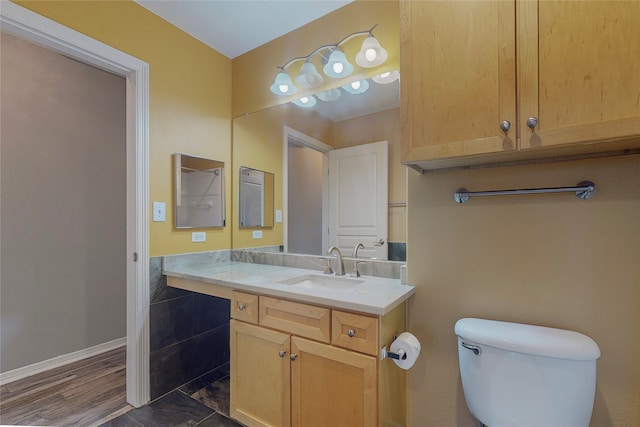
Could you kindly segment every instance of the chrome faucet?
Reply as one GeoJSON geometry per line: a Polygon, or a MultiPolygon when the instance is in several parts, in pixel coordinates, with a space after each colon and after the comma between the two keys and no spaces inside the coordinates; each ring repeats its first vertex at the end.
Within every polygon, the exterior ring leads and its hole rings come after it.
{"type": "Polygon", "coordinates": [[[341,252],[338,247],[334,246],[331,246],[328,251],[327,254],[331,255],[334,252],[336,252],[337,263],[336,270],[335,274],[338,276],[342,276],[345,274],[344,269],[344,265],[342,256],[341,252]]]}
{"type": "Polygon", "coordinates": [[[363,243],[357,243],[354,248],[352,256],[355,260],[357,257],[358,248],[359,249],[364,249],[364,247],[363,243]]]}
{"type": "Polygon", "coordinates": [[[363,248],[361,249],[365,249],[363,243],[357,243],[354,248],[352,256],[353,260],[353,269],[350,275],[350,277],[360,277],[360,274],[358,269],[358,265],[359,261],[357,261],[357,257],[358,249],[363,248]]]}

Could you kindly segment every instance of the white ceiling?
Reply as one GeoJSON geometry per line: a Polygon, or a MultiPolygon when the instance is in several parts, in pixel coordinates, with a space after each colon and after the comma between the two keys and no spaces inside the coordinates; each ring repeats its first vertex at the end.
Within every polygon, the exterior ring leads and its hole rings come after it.
{"type": "Polygon", "coordinates": [[[135,0],[142,6],[228,57],[232,59],[296,29],[337,9],[351,2],[353,0],[135,0]]]}

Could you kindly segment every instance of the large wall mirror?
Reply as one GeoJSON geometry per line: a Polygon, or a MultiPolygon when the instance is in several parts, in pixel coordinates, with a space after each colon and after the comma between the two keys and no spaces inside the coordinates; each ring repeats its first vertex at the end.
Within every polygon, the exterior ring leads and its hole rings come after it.
{"type": "MultiPolygon", "coordinates": [[[[320,255],[326,255],[327,247],[336,244],[342,248],[343,255],[350,256],[355,244],[361,241],[367,249],[358,251],[359,256],[398,260],[405,260],[406,236],[406,168],[400,164],[400,70],[380,67],[380,73],[364,79],[369,90],[354,95],[344,88],[344,82],[333,89],[339,93],[338,99],[331,101],[324,95],[314,94],[315,105],[310,106],[295,102],[288,102],[236,117],[233,121],[233,164],[251,164],[275,174],[274,210],[282,210],[282,224],[276,219],[272,234],[265,233],[263,240],[255,240],[240,226],[234,227],[233,248],[269,246],[281,246],[287,252],[320,255]],[[371,146],[386,140],[388,155],[386,167],[385,205],[382,214],[370,214],[368,218],[382,216],[386,226],[385,234],[373,238],[369,235],[358,235],[358,230],[368,227],[369,223],[349,223],[354,236],[337,242],[329,240],[335,222],[330,220],[330,204],[340,203],[332,198],[331,181],[328,175],[331,153],[356,147],[371,146]]],[[[339,183],[339,188],[351,187],[356,197],[373,194],[359,188],[372,180],[371,169],[363,167],[362,173],[357,173],[358,166],[347,166],[339,175],[353,180],[339,183]]],[[[399,23],[394,20],[378,24],[393,26],[399,35],[399,23]]],[[[234,195],[240,193],[240,181],[234,184],[234,195]]],[[[354,23],[363,20],[353,15],[354,23]]],[[[388,49],[399,49],[399,47],[384,45],[388,49]]],[[[356,3],[353,8],[364,6],[356,3]]],[[[354,80],[363,80],[359,75],[354,80]]]]}
{"type": "Polygon", "coordinates": [[[175,228],[208,228],[225,226],[225,196],[224,173],[224,162],[192,156],[180,153],[174,153],[174,175],[175,191],[174,195],[175,223],[175,228]]]}

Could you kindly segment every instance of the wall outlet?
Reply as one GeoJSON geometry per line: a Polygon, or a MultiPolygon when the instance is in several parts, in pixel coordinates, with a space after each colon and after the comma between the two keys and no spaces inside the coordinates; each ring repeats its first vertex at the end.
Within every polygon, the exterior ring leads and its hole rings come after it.
{"type": "Polygon", "coordinates": [[[206,232],[192,232],[192,242],[205,242],[206,240],[206,232]]]}
{"type": "Polygon", "coordinates": [[[281,223],[282,221],[282,210],[276,210],[275,213],[275,222],[277,223],[281,223]]]}
{"type": "Polygon", "coordinates": [[[261,239],[262,237],[262,231],[260,230],[254,230],[252,233],[253,240],[254,239],[261,239]]]}
{"type": "Polygon", "coordinates": [[[156,222],[162,222],[166,221],[166,204],[163,202],[153,202],[153,221],[156,222]]]}

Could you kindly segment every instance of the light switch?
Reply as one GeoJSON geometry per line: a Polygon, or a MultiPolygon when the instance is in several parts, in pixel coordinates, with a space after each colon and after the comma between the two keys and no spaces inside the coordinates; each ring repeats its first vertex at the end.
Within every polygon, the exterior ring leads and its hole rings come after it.
{"type": "Polygon", "coordinates": [[[166,204],[163,202],[153,202],[153,221],[156,222],[162,222],[166,221],[166,216],[165,212],[166,204]]]}
{"type": "Polygon", "coordinates": [[[205,242],[206,240],[206,232],[192,232],[192,242],[205,242]]]}
{"type": "Polygon", "coordinates": [[[276,210],[275,213],[275,219],[276,223],[281,223],[282,221],[282,211],[280,210],[276,210]]]}
{"type": "Polygon", "coordinates": [[[253,239],[258,239],[262,238],[262,231],[260,230],[254,230],[252,234],[253,239]]]}

